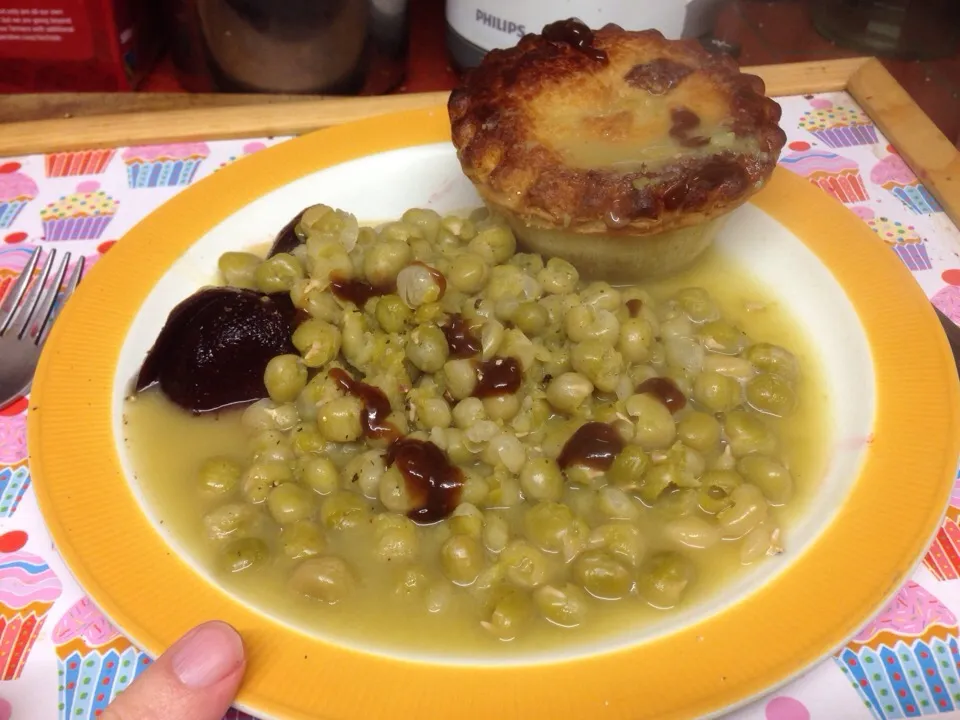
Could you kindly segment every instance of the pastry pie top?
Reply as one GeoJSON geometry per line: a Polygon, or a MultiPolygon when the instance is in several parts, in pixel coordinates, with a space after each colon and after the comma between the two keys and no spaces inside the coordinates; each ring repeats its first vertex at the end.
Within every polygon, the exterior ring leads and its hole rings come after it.
{"type": "Polygon", "coordinates": [[[732,210],[764,185],[774,168],[786,137],[778,125],[780,105],[765,97],[762,79],[741,73],[733,59],[709,54],[695,41],[670,41],[654,30],[631,32],[610,24],[595,33],[579,22],[568,20],[547,25],[540,35],[525,35],[514,48],[491,51],[451,96],[448,105],[453,138],[463,170],[487,202],[516,214],[529,225],[590,233],[623,230],[632,234],[647,234],[698,223],[732,210]]]}

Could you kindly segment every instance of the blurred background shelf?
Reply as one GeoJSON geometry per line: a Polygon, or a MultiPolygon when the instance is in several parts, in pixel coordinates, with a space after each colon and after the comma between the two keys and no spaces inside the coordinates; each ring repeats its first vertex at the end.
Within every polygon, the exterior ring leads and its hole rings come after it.
{"type": "MultiPolygon", "coordinates": [[[[827,39],[814,26],[813,0],[725,0],[718,14],[713,33],[714,38],[735,51],[741,65],[762,65],[853,57],[865,54],[862,49],[843,47],[827,39]]],[[[0,122],[127,112],[241,105],[255,102],[279,103],[297,101],[302,96],[224,94],[197,95],[184,92],[170,57],[163,57],[141,85],[138,92],[94,95],[65,93],[10,95],[0,97],[0,122]]],[[[946,136],[960,147],[960,55],[956,51],[949,57],[932,60],[883,59],[884,65],[946,136]]],[[[410,31],[406,78],[398,93],[413,93],[448,90],[457,82],[458,75],[451,66],[445,43],[444,0],[410,0],[410,31]]]]}

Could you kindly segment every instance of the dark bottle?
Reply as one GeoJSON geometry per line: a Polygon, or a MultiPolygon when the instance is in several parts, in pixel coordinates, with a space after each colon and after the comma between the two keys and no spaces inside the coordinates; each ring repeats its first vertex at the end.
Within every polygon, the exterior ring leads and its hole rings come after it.
{"type": "Polygon", "coordinates": [[[389,92],[403,81],[406,64],[408,0],[166,0],[172,20],[173,59],[186,89],[197,92],[217,91],[377,95],[389,92]]]}

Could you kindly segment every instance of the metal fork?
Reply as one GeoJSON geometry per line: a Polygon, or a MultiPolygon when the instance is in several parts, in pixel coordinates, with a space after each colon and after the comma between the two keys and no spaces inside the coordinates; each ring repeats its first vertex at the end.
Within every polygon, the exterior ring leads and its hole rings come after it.
{"type": "Polygon", "coordinates": [[[80,257],[67,279],[67,273],[72,255],[66,251],[51,281],[51,276],[57,251],[51,248],[41,261],[41,254],[38,247],[33,252],[23,270],[6,294],[0,307],[0,407],[29,390],[42,347],[49,333],[49,329],[62,306],[56,303],[62,290],[64,301],[76,288],[83,272],[84,258],[80,257]],[[38,278],[33,278],[40,264],[38,278]]]}

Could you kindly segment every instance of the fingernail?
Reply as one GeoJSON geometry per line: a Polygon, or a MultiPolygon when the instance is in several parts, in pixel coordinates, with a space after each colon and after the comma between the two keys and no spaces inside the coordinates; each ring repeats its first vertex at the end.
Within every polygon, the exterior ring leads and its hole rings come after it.
{"type": "Polygon", "coordinates": [[[182,684],[192,688],[203,688],[212,686],[232,673],[243,663],[244,653],[242,641],[238,633],[230,626],[221,622],[210,622],[196,628],[179,640],[172,649],[171,668],[182,684]]]}

